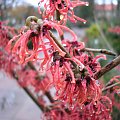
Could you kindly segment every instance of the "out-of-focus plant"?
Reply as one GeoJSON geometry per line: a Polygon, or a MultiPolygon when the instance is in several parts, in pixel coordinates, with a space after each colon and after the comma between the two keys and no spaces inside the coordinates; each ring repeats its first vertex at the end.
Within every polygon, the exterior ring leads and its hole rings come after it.
{"type": "Polygon", "coordinates": [[[120,35],[120,26],[114,26],[116,27],[112,27],[108,29],[109,32],[115,34],[120,35]]]}
{"type": "Polygon", "coordinates": [[[120,46],[119,42],[120,36],[120,27],[118,26],[114,26],[116,27],[108,27],[106,36],[107,36],[110,43],[114,48],[119,55],[120,53],[120,46]]]}
{"type": "Polygon", "coordinates": [[[94,39],[99,37],[100,35],[99,31],[96,25],[97,24],[92,24],[86,31],[87,37],[91,39],[94,39]]]}

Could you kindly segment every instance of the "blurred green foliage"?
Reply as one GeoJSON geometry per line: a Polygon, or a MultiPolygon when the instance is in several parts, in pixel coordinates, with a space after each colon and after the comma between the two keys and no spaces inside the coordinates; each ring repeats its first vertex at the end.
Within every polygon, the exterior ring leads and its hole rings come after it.
{"type": "Polygon", "coordinates": [[[110,43],[113,47],[117,53],[118,54],[120,54],[120,35],[119,35],[112,33],[108,32],[106,35],[110,43]]]}
{"type": "MultiPolygon", "coordinates": [[[[92,23],[89,28],[88,28],[86,32],[86,36],[88,37],[87,47],[102,49],[108,49],[106,45],[102,39],[102,38],[97,27],[95,23],[94,24],[92,23]]],[[[106,21],[99,21],[99,23],[98,23],[100,26],[107,40],[112,46],[117,53],[118,54],[120,54],[120,35],[114,34],[109,32],[108,30],[111,26],[111,24],[106,21]]],[[[119,71],[115,69],[112,69],[112,70],[105,74],[102,78],[103,81],[104,79],[104,83],[108,83],[108,82],[113,76],[120,75],[119,71]]],[[[113,110],[111,116],[112,114],[112,120],[119,120],[120,118],[120,110],[119,110],[114,106],[113,105],[113,110]]],[[[115,58],[115,57],[107,55],[107,60],[100,60],[101,66],[104,66],[115,58]]],[[[111,22],[113,26],[117,25],[120,25],[119,22],[120,24],[120,21],[118,20],[111,22]]],[[[120,99],[119,98],[115,96],[117,101],[120,103],[120,99]]],[[[96,53],[95,55],[97,55],[96,53]]]]}
{"type": "Polygon", "coordinates": [[[100,35],[99,31],[96,25],[97,24],[92,24],[89,28],[88,30],[87,28],[86,34],[89,39],[94,39],[99,37],[100,35]]]}

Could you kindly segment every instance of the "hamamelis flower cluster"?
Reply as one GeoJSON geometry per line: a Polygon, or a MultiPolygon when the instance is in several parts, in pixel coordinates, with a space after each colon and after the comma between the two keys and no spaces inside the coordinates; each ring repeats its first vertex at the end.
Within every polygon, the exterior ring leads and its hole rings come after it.
{"type": "MultiPolygon", "coordinates": [[[[14,35],[16,31],[14,28],[7,26],[7,23],[5,22],[0,22],[1,23],[0,30],[1,31],[0,38],[1,38],[0,41],[0,70],[4,70],[10,77],[15,78],[22,87],[26,87],[31,86],[33,88],[35,93],[39,93],[40,91],[44,91],[43,92],[47,91],[46,86],[48,86],[50,81],[48,77],[43,75],[39,77],[37,76],[39,76],[36,70],[31,69],[28,64],[19,64],[19,57],[15,54],[11,54],[6,51],[6,46],[12,34],[13,35],[14,35]]],[[[16,38],[18,37],[13,37],[16,38]]]]}
{"type": "MultiPolygon", "coordinates": [[[[73,37],[73,41],[76,41],[77,39],[77,37],[74,32],[65,26],[59,25],[53,22],[47,20],[41,21],[38,18],[38,22],[33,21],[32,23],[31,21],[30,29],[29,29],[26,27],[24,27],[21,33],[17,36],[13,37],[8,44],[7,48],[9,51],[12,47],[12,53],[17,53],[19,55],[20,63],[22,63],[30,61],[39,60],[43,60],[41,67],[46,64],[49,59],[50,59],[51,53],[50,51],[52,50],[53,51],[57,50],[61,56],[65,56],[65,52],[61,50],[58,46],[54,41],[49,32],[49,30],[52,30],[53,28],[61,35],[63,34],[63,30],[65,30],[69,32],[73,37]],[[31,41],[32,46],[31,50],[28,46],[28,45],[31,41]],[[44,55],[44,57],[43,58],[39,57],[40,51],[42,55],[43,53],[44,55]],[[12,44],[15,43],[15,44],[13,47],[12,44]]],[[[33,18],[35,18],[34,16],[33,18]]]]}
{"type": "Polygon", "coordinates": [[[78,6],[87,6],[90,4],[87,2],[85,2],[77,0],[46,0],[48,1],[41,0],[39,3],[39,7],[38,9],[40,14],[42,14],[42,18],[44,19],[48,19],[55,22],[59,22],[61,24],[66,24],[67,20],[69,20],[74,23],[77,23],[75,22],[80,21],[86,23],[86,20],[83,19],[78,17],[74,14],[74,10],[73,9],[78,6]],[[44,8],[45,8],[43,12],[42,13],[40,9],[41,7],[41,3],[43,3],[44,1],[44,8]],[[56,18],[56,14],[59,14],[60,15],[59,18],[57,18],[58,16],[56,18]]]}
{"type": "Polygon", "coordinates": [[[55,86],[56,90],[56,96],[58,100],[61,100],[65,102],[66,103],[70,103],[71,105],[77,102],[80,104],[82,104],[86,102],[95,101],[99,99],[101,95],[100,85],[98,81],[94,79],[94,73],[100,70],[101,68],[101,67],[98,61],[100,58],[106,59],[107,58],[103,55],[101,55],[94,57],[93,55],[89,55],[81,50],[85,48],[84,43],[80,42],[67,42],[63,41],[63,43],[66,47],[66,50],[70,52],[71,58],[66,58],[59,55],[58,52],[54,52],[52,61],[50,62],[51,66],[48,68],[47,68],[51,74],[53,81],[52,85],[53,84],[55,86]],[[72,64],[73,62],[77,63],[77,65],[75,68],[74,64],[72,64]],[[76,68],[77,66],[78,68],[77,70],[76,68]]]}
{"type": "Polygon", "coordinates": [[[17,58],[15,57],[10,54],[8,54],[6,50],[5,49],[5,48],[8,43],[11,36],[11,35],[15,35],[15,29],[11,27],[7,26],[7,21],[2,22],[1,20],[0,23],[0,69],[4,69],[7,73],[11,74],[12,72],[12,68],[15,68],[16,64],[15,59],[17,58]]]}
{"type": "MultiPolygon", "coordinates": [[[[120,100],[119,102],[120,96],[120,90],[119,86],[115,85],[117,86],[113,86],[112,88],[106,90],[106,91],[105,95],[111,99],[112,103],[112,105],[118,109],[119,111],[120,107],[120,100]],[[115,98],[115,96],[116,96],[116,97],[115,98]]],[[[118,75],[119,76],[114,76],[107,84],[106,86],[113,85],[111,84],[116,84],[120,82],[120,76],[118,75]]]]}
{"type": "Polygon", "coordinates": [[[41,81],[37,81],[36,75],[37,77],[36,71],[28,70],[25,68],[21,69],[21,71],[18,71],[19,83],[24,87],[30,85],[35,88],[35,92],[39,93],[39,91],[45,91],[49,87],[54,86],[56,90],[56,100],[60,101],[63,105],[60,111],[55,109],[51,110],[45,119],[51,119],[56,120],[57,116],[60,120],[64,119],[61,117],[63,116],[65,120],[70,116],[74,119],[73,115],[77,119],[85,119],[89,118],[91,120],[98,120],[103,119],[108,120],[110,119],[111,105],[111,101],[106,97],[101,97],[101,87],[99,81],[94,78],[94,74],[100,70],[101,68],[100,64],[98,60],[102,58],[105,59],[107,58],[103,55],[94,56],[92,53],[88,53],[84,52],[85,46],[83,42],[77,42],[77,37],[74,32],[65,26],[66,22],[68,19],[74,22],[79,21],[86,22],[86,21],[74,15],[73,8],[78,6],[85,5],[89,4],[86,2],[82,2],[77,0],[73,1],[68,0],[62,0],[54,1],[55,0],[46,2],[44,6],[45,10],[42,15],[43,20],[39,19],[35,16],[31,16],[26,19],[26,26],[21,30],[20,34],[14,37],[9,42],[7,46],[7,50],[12,54],[17,56],[19,63],[24,64],[30,61],[40,61],[40,69],[46,71],[46,77],[41,81]],[[56,30],[60,37],[65,31],[69,32],[72,36],[72,38],[68,40],[64,39],[64,37],[62,41],[57,40],[51,32],[52,30],[56,30]],[[66,113],[64,105],[68,105],[67,109],[70,109],[70,115],[66,113]],[[55,16],[56,12],[59,13],[59,18],[58,22],[55,16]],[[108,104],[105,103],[107,99],[108,104]],[[21,78],[19,75],[23,75],[21,78]],[[51,116],[53,118],[48,118],[51,116]],[[82,110],[79,109],[82,107],[82,110]]]}
{"type": "Polygon", "coordinates": [[[54,22],[45,21],[47,20],[40,22],[42,23],[38,23],[38,19],[37,22],[33,21],[32,21],[30,29],[23,29],[24,31],[22,32],[17,36],[10,40],[7,47],[8,49],[12,48],[12,54],[13,53],[18,55],[21,64],[29,61],[42,60],[40,68],[41,67],[42,69],[44,65],[47,71],[49,71],[49,75],[51,76],[52,82],[48,84],[53,85],[54,85],[56,89],[56,93],[57,99],[60,99],[71,104],[72,104],[77,101],[81,104],[86,102],[87,101],[91,101],[92,99],[96,100],[99,99],[100,94],[101,94],[99,82],[95,80],[93,76],[95,72],[97,72],[101,67],[98,61],[97,61],[100,57],[104,58],[106,57],[102,55],[94,57],[94,56],[86,54],[87,53],[80,51],[85,48],[85,47],[84,43],[76,41],[76,35],[70,30],[66,27],[61,25],[57,25],[56,23],[52,24],[54,22]],[[74,42],[71,42],[64,40],[62,42],[64,45],[67,51],[62,50],[54,40],[49,31],[54,26],[58,26],[56,27],[58,32],[58,33],[62,32],[62,28],[63,28],[70,31],[69,32],[73,35],[74,40],[70,40],[74,42]],[[31,49],[27,46],[29,42],[32,42],[33,47],[31,49]],[[39,57],[40,52],[44,53],[44,54],[43,58],[39,57]],[[66,57],[66,51],[69,53],[71,57],[66,57]],[[15,45],[12,47],[12,42],[15,42],[15,45]]]}
{"type": "Polygon", "coordinates": [[[90,103],[88,102],[84,104],[81,107],[80,105],[76,103],[74,108],[69,108],[62,103],[60,103],[54,106],[53,107],[51,111],[45,113],[43,119],[48,120],[57,120],[55,119],[64,120],[100,120],[102,119],[107,120],[111,120],[110,111],[111,113],[112,108],[112,104],[109,98],[105,96],[101,96],[101,97],[98,101],[94,102],[90,102],[90,103]]]}
{"type": "Polygon", "coordinates": [[[2,22],[1,20],[0,22],[0,45],[1,47],[5,47],[7,44],[10,38],[11,34],[15,35],[15,31],[14,28],[7,26],[7,21],[2,22]],[[8,31],[10,31],[9,34],[8,36],[8,31]]]}

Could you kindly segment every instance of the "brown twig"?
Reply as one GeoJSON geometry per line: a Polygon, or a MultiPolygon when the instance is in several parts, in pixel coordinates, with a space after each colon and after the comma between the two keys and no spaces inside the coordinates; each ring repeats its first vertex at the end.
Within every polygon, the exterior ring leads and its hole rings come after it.
{"type": "Polygon", "coordinates": [[[116,53],[113,52],[109,50],[103,49],[97,49],[89,48],[85,48],[80,51],[82,51],[93,52],[106,54],[116,56],[116,53]]]}
{"type": "MultiPolygon", "coordinates": [[[[72,57],[70,55],[62,45],[56,38],[50,30],[49,32],[50,36],[52,37],[55,42],[59,47],[60,49],[66,53],[65,57],[70,58],[72,57]]],[[[77,68],[78,66],[74,61],[70,60],[74,67],[77,68]]]]}
{"type": "MultiPolygon", "coordinates": [[[[28,62],[28,64],[27,65],[33,70],[37,72],[38,76],[37,78],[40,80],[41,80],[41,78],[39,74],[39,73],[35,67],[32,62],[28,62]]],[[[45,94],[47,96],[51,103],[55,102],[54,101],[54,100],[51,94],[49,93],[51,92],[46,91],[45,94]]]]}
{"type": "MultiPolygon", "coordinates": [[[[45,107],[42,103],[41,105],[40,103],[30,90],[31,89],[29,89],[25,87],[23,89],[27,94],[33,101],[38,107],[38,109],[39,107],[41,111],[45,112],[50,110],[50,108],[46,106],[45,107]]],[[[54,102],[54,100],[50,93],[48,91],[46,92],[45,93],[45,94],[46,95],[52,104],[54,102]]],[[[31,69],[36,71],[37,73],[37,71],[34,65],[30,62],[29,61],[27,65],[31,68],[31,69]]],[[[13,71],[12,70],[12,75],[14,79],[18,82],[18,78],[17,74],[13,71]]],[[[0,51],[1,51],[6,55],[8,55],[8,53],[1,47],[0,46],[0,51]]],[[[39,78],[40,80],[40,75],[39,78]]],[[[13,36],[12,35],[12,37],[13,37],[13,36]]]]}
{"type": "Polygon", "coordinates": [[[115,83],[102,89],[102,92],[104,92],[109,89],[110,89],[120,84],[120,82],[116,82],[118,83],[115,83]]]}
{"type": "Polygon", "coordinates": [[[100,69],[97,73],[94,74],[94,78],[97,80],[98,79],[106,73],[108,72],[115,67],[120,64],[120,54],[119,56],[106,65],[102,68],[101,67],[101,71],[100,69]]]}
{"type": "MultiPolygon", "coordinates": [[[[55,102],[54,101],[54,100],[51,94],[49,93],[51,92],[46,91],[48,92],[45,92],[46,97],[47,96],[51,103],[55,102]]],[[[33,62],[28,62],[28,64],[27,64],[31,69],[35,71],[39,74],[37,70],[33,64],[31,63],[33,62]]],[[[11,33],[9,31],[8,36],[11,40],[13,37],[11,33]]],[[[3,53],[3,50],[0,46],[0,51],[2,51],[3,53]]],[[[4,55],[5,53],[7,56],[7,52],[4,51],[4,55]]],[[[38,76],[38,79],[40,79],[40,76],[38,76]]]]}
{"type": "Polygon", "coordinates": [[[27,94],[34,102],[41,110],[42,111],[44,112],[49,111],[49,108],[45,106],[42,104],[40,104],[36,97],[35,97],[31,91],[27,88],[23,88],[23,89],[27,94]]]}
{"type": "MultiPolygon", "coordinates": [[[[108,72],[119,64],[120,64],[120,56],[118,56],[118,57],[113,60],[113,61],[109,63],[101,69],[101,70],[96,73],[95,72],[94,78],[97,79],[98,79],[106,73],[108,72]]],[[[51,37],[52,37],[55,42],[61,49],[62,50],[66,53],[66,57],[71,58],[71,56],[70,55],[62,45],[60,42],[59,44],[59,42],[54,36],[52,33],[53,32],[49,32],[51,37]]],[[[71,62],[75,68],[78,68],[78,65],[73,61],[71,61],[71,62]]],[[[105,52],[113,55],[114,54],[110,51],[103,50],[105,51],[105,52]]],[[[85,69],[85,68],[84,67],[84,69],[85,69]]]]}
{"type": "MultiPolygon", "coordinates": [[[[56,17],[57,21],[60,21],[60,13],[57,9],[56,11],[56,17]]],[[[62,35],[64,34],[60,35],[60,39],[63,40],[64,39],[64,35],[62,35]]]]}
{"type": "Polygon", "coordinates": [[[60,14],[59,10],[56,10],[56,20],[59,21],[60,21],[60,14]]]}
{"type": "MultiPolygon", "coordinates": [[[[28,88],[24,87],[23,89],[27,94],[34,102],[40,109],[44,112],[49,110],[49,108],[44,106],[45,105],[40,104],[38,100],[37,99],[33,94],[28,88]]],[[[12,76],[17,82],[18,84],[18,78],[17,74],[13,71],[12,72],[12,76]]],[[[8,54],[5,50],[0,47],[0,51],[2,51],[5,55],[9,55],[8,54]]],[[[48,91],[46,94],[46,97],[47,95],[49,99],[50,98],[50,100],[51,100],[53,99],[49,97],[52,97],[51,96],[48,91]]],[[[34,65],[33,67],[31,63],[31,69],[34,69],[34,65]]],[[[51,101],[52,102],[54,101],[51,101]]]]}
{"type": "MultiPolygon", "coordinates": [[[[49,111],[49,108],[44,106],[45,105],[41,104],[40,103],[30,90],[31,89],[29,89],[25,87],[23,87],[23,89],[27,94],[33,101],[38,107],[38,109],[39,107],[41,111],[46,112],[44,111],[49,111]]],[[[14,79],[18,82],[18,78],[15,72],[13,70],[12,74],[14,79]]]]}
{"type": "MultiPolygon", "coordinates": [[[[33,66],[32,62],[28,62],[28,64],[27,64],[30,68],[38,73],[38,79],[40,79],[39,73],[38,72],[34,65],[33,66]]],[[[54,100],[51,94],[49,93],[51,92],[46,91],[48,92],[45,92],[46,97],[47,96],[51,103],[55,102],[54,101],[54,100]]],[[[3,51],[1,47],[0,48],[0,52],[2,50],[3,51]]],[[[12,34],[10,37],[11,38],[13,38],[12,34]]],[[[3,52],[7,54],[5,51],[3,52]]],[[[8,35],[9,37],[9,34],[8,35]]]]}
{"type": "Polygon", "coordinates": [[[49,33],[52,38],[59,47],[60,49],[66,53],[66,57],[71,58],[70,54],[69,54],[63,46],[57,39],[50,30],[49,33]]]}

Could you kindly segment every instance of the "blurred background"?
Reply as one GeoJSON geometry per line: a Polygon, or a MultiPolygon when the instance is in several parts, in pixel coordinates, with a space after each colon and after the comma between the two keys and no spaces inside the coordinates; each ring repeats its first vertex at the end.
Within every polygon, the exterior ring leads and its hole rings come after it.
{"type": "MultiPolygon", "coordinates": [[[[83,6],[75,8],[75,14],[82,18],[86,19],[88,22],[85,24],[79,22],[78,21],[76,25],[70,22],[67,22],[67,26],[73,30],[78,36],[78,40],[80,41],[84,41],[85,42],[87,47],[103,49],[107,49],[116,52],[118,56],[120,53],[120,0],[85,0],[89,2],[89,7],[83,6]]],[[[40,118],[40,112],[36,105],[35,105],[15,82],[14,80],[9,80],[9,79],[3,71],[1,71],[0,74],[0,120],[39,120],[40,118]]],[[[10,26],[13,26],[18,29],[25,24],[25,20],[28,16],[33,15],[37,16],[39,18],[41,17],[39,13],[37,8],[39,0],[0,0],[0,19],[1,21],[5,21],[7,20],[10,26]]],[[[105,82],[109,81],[114,75],[119,75],[120,73],[120,66],[119,66],[103,76],[102,79],[105,82]]],[[[120,116],[120,111],[115,108],[114,109],[112,114],[113,120],[119,120],[120,116]]],[[[115,57],[107,56],[108,60],[104,61],[100,60],[102,65],[103,66],[112,60],[115,57]]],[[[66,33],[65,32],[65,36],[69,38],[70,36],[66,33]]]]}

